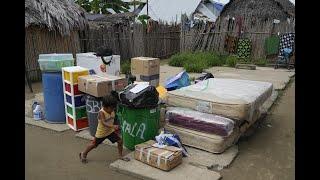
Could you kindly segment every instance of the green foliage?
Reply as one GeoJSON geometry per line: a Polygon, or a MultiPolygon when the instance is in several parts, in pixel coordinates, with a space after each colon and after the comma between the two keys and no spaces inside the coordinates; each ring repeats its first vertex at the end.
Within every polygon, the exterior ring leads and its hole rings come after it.
{"type": "Polygon", "coordinates": [[[228,56],[226,59],[226,64],[230,67],[235,67],[235,66],[237,63],[237,56],[228,56]]]}
{"type": "Polygon", "coordinates": [[[90,4],[89,0],[77,0],[74,2],[78,4],[88,12],[92,11],[91,10],[91,2],[90,4]]]}
{"type": "Polygon", "coordinates": [[[144,26],[146,27],[147,23],[147,20],[151,17],[145,14],[142,15],[138,16],[137,18],[143,25],[144,26]]]}
{"type": "Polygon", "coordinates": [[[255,65],[260,66],[266,66],[267,64],[267,59],[263,58],[261,58],[257,59],[254,63],[255,65]]]}
{"type": "Polygon", "coordinates": [[[131,70],[131,61],[129,60],[128,60],[121,61],[121,65],[120,63],[121,69],[121,73],[124,74],[128,74],[131,70]]]}
{"type": "Polygon", "coordinates": [[[171,57],[169,60],[169,65],[172,66],[179,67],[183,67],[184,63],[187,61],[191,61],[194,55],[192,53],[188,52],[183,52],[185,53],[179,53],[172,56],[171,57]]]}
{"type": "Polygon", "coordinates": [[[108,14],[112,13],[107,10],[108,8],[113,9],[116,13],[127,12],[128,12],[129,7],[130,8],[128,3],[124,2],[121,0],[91,0],[93,1],[85,0],[76,0],[75,2],[78,4],[88,12],[95,13],[93,14],[98,14],[102,13],[103,14],[108,14]]]}
{"type": "Polygon", "coordinates": [[[225,57],[218,54],[214,52],[202,52],[198,51],[196,52],[189,52],[179,53],[175,55],[171,56],[169,63],[170,66],[180,67],[184,67],[184,69],[188,72],[192,72],[201,73],[203,70],[213,66],[221,66],[225,64],[225,57]]]}

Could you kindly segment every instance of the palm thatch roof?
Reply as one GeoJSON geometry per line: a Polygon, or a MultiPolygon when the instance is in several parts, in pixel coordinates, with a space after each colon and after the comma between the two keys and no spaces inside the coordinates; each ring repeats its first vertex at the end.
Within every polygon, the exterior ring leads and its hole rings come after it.
{"type": "Polygon", "coordinates": [[[90,29],[98,29],[102,27],[110,27],[116,25],[125,25],[123,26],[129,25],[132,21],[133,23],[136,15],[136,14],[132,12],[128,12],[124,13],[120,13],[107,15],[97,14],[93,14],[85,13],[85,15],[88,21],[90,29]]]}
{"type": "Polygon", "coordinates": [[[62,35],[69,35],[71,31],[76,30],[82,30],[87,26],[87,21],[85,18],[84,11],[79,5],[75,4],[73,0],[25,0],[25,28],[32,26],[37,26],[43,28],[48,28],[51,32],[51,30],[58,31],[62,35]]]}
{"type": "Polygon", "coordinates": [[[221,13],[220,16],[235,16],[233,17],[240,16],[249,16],[264,19],[279,19],[283,20],[295,16],[295,6],[288,0],[232,0],[227,4],[226,4],[221,13]]]}
{"type": "Polygon", "coordinates": [[[136,14],[132,12],[127,12],[123,13],[119,13],[107,15],[103,15],[99,14],[100,15],[95,15],[87,13],[85,14],[87,19],[92,21],[101,22],[106,22],[116,24],[126,23],[134,20],[136,14]]]}

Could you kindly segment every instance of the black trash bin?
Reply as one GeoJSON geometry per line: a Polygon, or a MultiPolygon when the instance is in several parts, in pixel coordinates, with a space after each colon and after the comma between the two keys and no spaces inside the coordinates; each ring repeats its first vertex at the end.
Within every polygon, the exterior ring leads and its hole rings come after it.
{"type": "Polygon", "coordinates": [[[98,118],[97,118],[99,110],[101,109],[102,105],[102,98],[98,98],[90,95],[86,95],[86,107],[87,115],[89,126],[90,135],[94,137],[95,135],[98,123],[98,118]]]}

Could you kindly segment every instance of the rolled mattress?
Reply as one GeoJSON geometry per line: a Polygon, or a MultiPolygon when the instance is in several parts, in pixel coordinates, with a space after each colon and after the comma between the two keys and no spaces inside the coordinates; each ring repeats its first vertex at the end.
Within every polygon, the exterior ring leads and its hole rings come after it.
{"type": "Polygon", "coordinates": [[[212,114],[204,113],[185,108],[175,107],[168,107],[166,113],[166,121],[167,121],[171,124],[183,127],[201,132],[205,132],[210,134],[214,134],[222,136],[226,136],[230,135],[234,127],[234,123],[231,119],[212,114]]]}
{"type": "Polygon", "coordinates": [[[265,101],[271,96],[273,88],[273,83],[256,81],[232,79],[216,78],[212,78],[180,89],[168,92],[166,101],[169,106],[183,107],[193,109],[197,111],[219,115],[235,120],[241,120],[252,121],[254,112],[255,110],[260,108],[265,101]]]}

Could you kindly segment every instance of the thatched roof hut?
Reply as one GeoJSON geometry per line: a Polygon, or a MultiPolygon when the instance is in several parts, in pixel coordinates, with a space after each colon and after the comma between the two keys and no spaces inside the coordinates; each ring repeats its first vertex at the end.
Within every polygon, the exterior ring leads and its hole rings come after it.
{"type": "Polygon", "coordinates": [[[71,0],[25,0],[25,28],[32,26],[38,26],[42,28],[45,28],[51,31],[53,30],[58,32],[63,35],[69,35],[71,31],[76,30],[83,30],[87,23],[86,18],[85,20],[84,10],[76,4],[71,0]]]}
{"type": "Polygon", "coordinates": [[[73,53],[75,58],[75,53],[80,52],[80,42],[79,33],[85,29],[88,23],[85,17],[85,11],[72,0],[25,0],[25,60],[26,70],[30,75],[30,80],[37,81],[41,79],[41,72],[37,61],[40,54],[51,53],[73,53]]]}
{"type": "Polygon", "coordinates": [[[227,3],[220,14],[220,16],[227,16],[225,15],[234,16],[247,16],[254,17],[260,19],[274,19],[285,20],[288,18],[294,17],[295,15],[295,8],[293,4],[288,0],[231,0],[228,4],[227,3]]]}

